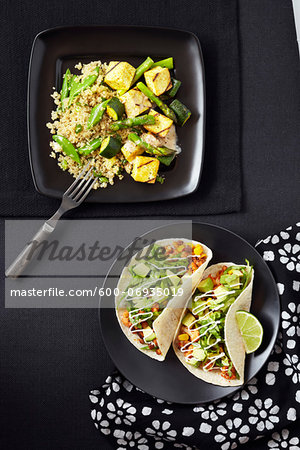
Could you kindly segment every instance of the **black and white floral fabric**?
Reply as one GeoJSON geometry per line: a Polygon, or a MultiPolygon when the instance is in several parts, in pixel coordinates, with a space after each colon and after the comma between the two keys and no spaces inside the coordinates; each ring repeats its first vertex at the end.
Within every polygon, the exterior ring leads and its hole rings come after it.
{"type": "Polygon", "coordinates": [[[118,373],[111,374],[100,389],[91,391],[90,400],[92,405],[91,416],[96,428],[109,439],[112,447],[119,450],[136,449],[140,450],[163,449],[218,449],[225,450],[239,448],[300,450],[300,222],[283,231],[258,242],[257,247],[269,265],[276,280],[281,300],[281,328],[274,348],[268,362],[259,374],[234,395],[213,403],[194,407],[172,404],[163,400],[151,397],[135,387],[118,373]]]}

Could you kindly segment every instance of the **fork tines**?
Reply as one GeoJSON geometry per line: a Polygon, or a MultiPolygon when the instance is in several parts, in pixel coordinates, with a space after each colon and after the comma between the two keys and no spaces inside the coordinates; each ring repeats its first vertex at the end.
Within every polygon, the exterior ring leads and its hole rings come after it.
{"type": "Polygon", "coordinates": [[[67,190],[64,195],[73,201],[77,203],[81,203],[86,197],[91,190],[96,180],[92,174],[92,167],[90,167],[91,163],[89,161],[86,165],[72,184],[67,190]]]}

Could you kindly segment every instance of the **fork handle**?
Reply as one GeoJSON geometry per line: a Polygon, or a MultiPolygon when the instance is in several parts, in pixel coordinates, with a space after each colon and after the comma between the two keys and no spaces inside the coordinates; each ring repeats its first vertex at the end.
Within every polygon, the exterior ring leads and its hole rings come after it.
{"type": "Polygon", "coordinates": [[[16,278],[20,276],[31,261],[31,253],[37,245],[48,239],[49,235],[51,234],[55,227],[51,225],[47,222],[45,222],[32,239],[21,252],[5,272],[5,276],[12,278],[16,278]]]}

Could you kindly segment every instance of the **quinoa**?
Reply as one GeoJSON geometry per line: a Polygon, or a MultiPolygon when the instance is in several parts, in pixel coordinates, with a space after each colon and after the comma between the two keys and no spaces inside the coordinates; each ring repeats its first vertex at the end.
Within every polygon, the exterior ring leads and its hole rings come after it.
{"type": "MultiPolygon", "coordinates": [[[[107,134],[111,133],[110,126],[112,119],[105,112],[101,121],[96,125],[88,130],[86,125],[90,114],[93,107],[103,101],[103,99],[109,99],[115,96],[117,92],[102,84],[107,67],[106,63],[102,64],[101,61],[93,61],[88,64],[77,63],[75,68],[81,72],[78,76],[79,81],[92,74],[97,66],[99,69],[99,74],[97,79],[92,86],[80,92],[74,99],[70,107],[68,104],[69,98],[64,100],[64,111],[62,111],[62,103],[60,97],[60,93],[54,91],[51,96],[56,107],[51,113],[51,121],[46,124],[52,135],[57,134],[65,137],[73,144],[76,149],[81,148],[88,144],[91,140],[98,138],[104,138],[107,134]],[[82,125],[82,130],[76,134],[75,130],[78,125],[82,125]]],[[[94,176],[103,177],[95,182],[93,189],[104,188],[109,184],[113,186],[115,177],[122,179],[124,170],[130,174],[133,165],[126,161],[121,151],[114,157],[110,159],[105,158],[99,155],[99,148],[95,150],[87,156],[81,156],[82,167],[63,152],[62,147],[57,143],[51,140],[50,145],[50,157],[56,159],[58,165],[62,170],[67,171],[76,179],[85,164],[89,161],[91,162],[94,176]]],[[[129,129],[124,129],[117,132],[124,145],[130,131],[129,129]]]]}

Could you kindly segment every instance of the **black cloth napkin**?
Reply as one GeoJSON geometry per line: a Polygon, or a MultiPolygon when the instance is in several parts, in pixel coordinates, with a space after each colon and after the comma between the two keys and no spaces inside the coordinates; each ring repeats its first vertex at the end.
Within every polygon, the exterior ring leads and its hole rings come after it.
{"type": "Polygon", "coordinates": [[[276,344],[266,364],[260,373],[235,394],[219,401],[194,407],[172,404],[143,393],[117,372],[108,377],[104,385],[99,389],[91,391],[90,398],[92,405],[91,416],[97,430],[107,436],[113,447],[120,450],[134,448],[141,450],[182,448],[189,449],[201,449],[208,448],[225,450],[238,448],[244,444],[247,449],[279,449],[300,450],[300,444],[300,288],[300,222],[275,235],[268,237],[257,244],[257,248],[268,263],[276,280],[281,300],[281,325],[276,344]]]}
{"type": "Polygon", "coordinates": [[[0,215],[5,216],[44,216],[51,215],[59,205],[58,200],[49,199],[35,191],[31,177],[27,147],[26,116],[26,99],[27,73],[32,42],[37,33],[48,28],[63,25],[85,25],[94,24],[166,26],[193,31],[199,38],[203,49],[205,68],[207,100],[206,149],[202,178],[198,191],[183,199],[143,204],[102,204],[84,205],[78,210],[72,212],[72,217],[117,217],[153,215],[185,215],[225,213],[240,210],[241,202],[240,127],[240,76],[237,1],[233,0],[171,0],[164,1],[116,0],[109,1],[93,0],[86,2],[71,0],[54,0],[50,2],[13,0],[2,4],[2,19],[0,49],[3,61],[1,75],[3,115],[0,129],[1,137],[0,166],[4,169],[0,178],[0,215]]]}

